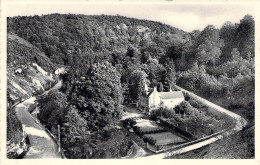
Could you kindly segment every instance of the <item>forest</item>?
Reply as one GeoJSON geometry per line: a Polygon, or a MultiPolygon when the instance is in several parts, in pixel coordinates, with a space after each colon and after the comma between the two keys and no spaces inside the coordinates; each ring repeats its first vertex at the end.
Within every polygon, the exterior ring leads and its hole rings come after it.
{"type": "MultiPolygon", "coordinates": [[[[69,69],[67,73],[61,76],[63,83],[62,88],[38,99],[40,110],[39,119],[53,134],[57,136],[57,124],[61,125],[61,143],[65,150],[65,155],[69,158],[104,158],[111,157],[115,158],[124,156],[131,142],[130,137],[125,131],[116,129],[123,110],[123,105],[137,101],[145,82],[152,86],[158,86],[163,90],[168,90],[176,84],[205,98],[219,105],[229,109],[245,117],[254,126],[254,109],[255,69],[254,65],[255,53],[255,25],[254,18],[249,15],[244,16],[238,24],[227,22],[219,29],[210,24],[201,31],[195,30],[189,33],[162,23],[119,16],[97,15],[50,14],[39,16],[20,16],[8,18],[8,34],[16,34],[29,42],[48,57],[48,63],[44,64],[44,60],[39,63],[45,69],[54,72],[55,68],[64,66],[69,69]],[[117,140],[119,136],[121,140],[117,140]]],[[[19,53],[11,53],[7,55],[9,59],[18,58],[19,53]]],[[[29,60],[36,60],[38,57],[33,57],[29,60]]],[[[25,56],[19,58],[30,58],[25,56]]]]}

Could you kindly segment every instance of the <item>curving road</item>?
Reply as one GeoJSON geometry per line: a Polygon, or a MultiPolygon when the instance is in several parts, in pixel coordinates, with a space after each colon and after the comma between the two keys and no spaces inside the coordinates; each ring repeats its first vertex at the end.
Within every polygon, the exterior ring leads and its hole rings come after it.
{"type": "MultiPolygon", "coordinates": [[[[37,123],[30,113],[29,114],[30,109],[34,108],[36,105],[35,100],[37,99],[34,97],[32,97],[15,106],[15,108],[16,114],[21,123],[23,127],[24,132],[28,135],[30,142],[30,146],[29,150],[24,157],[24,159],[28,159],[49,158],[62,158],[58,151],[58,147],[56,143],[55,142],[45,130],[44,127],[37,123]]],[[[51,89],[49,91],[53,89],[58,88],[61,86],[61,82],[59,82],[51,89]]]]}

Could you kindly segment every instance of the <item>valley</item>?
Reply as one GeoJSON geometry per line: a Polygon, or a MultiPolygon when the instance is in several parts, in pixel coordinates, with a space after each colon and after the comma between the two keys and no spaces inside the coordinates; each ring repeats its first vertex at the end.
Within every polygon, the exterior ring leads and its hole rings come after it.
{"type": "Polygon", "coordinates": [[[49,15],[12,17],[8,17],[7,58],[7,72],[8,80],[7,94],[8,106],[7,115],[8,158],[18,158],[21,153],[15,150],[19,144],[29,138],[31,144],[23,149],[24,158],[41,158],[48,157],[62,158],[57,149],[57,139],[60,139],[63,157],[70,159],[131,158],[140,158],[144,159],[155,158],[223,158],[254,158],[254,116],[255,108],[254,91],[255,87],[254,44],[254,17],[247,15],[240,19],[240,23],[232,24],[227,22],[219,29],[210,24],[201,31],[186,32],[163,23],[120,16],[98,15],[50,14],[49,15]],[[236,143],[240,143],[237,148],[232,149],[230,156],[220,154],[229,150],[230,146],[226,146],[226,142],[236,143]],[[25,108],[31,104],[35,106],[31,111],[25,108]],[[235,35],[227,37],[231,33],[235,35]]]}

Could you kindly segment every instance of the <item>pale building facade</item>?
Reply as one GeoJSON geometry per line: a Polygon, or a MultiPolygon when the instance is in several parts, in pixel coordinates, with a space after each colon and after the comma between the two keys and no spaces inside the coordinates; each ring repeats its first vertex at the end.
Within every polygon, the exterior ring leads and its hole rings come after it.
{"type": "Polygon", "coordinates": [[[177,105],[179,105],[183,100],[184,102],[184,96],[182,92],[183,91],[171,91],[171,89],[167,92],[158,92],[156,87],[151,91],[149,93],[148,88],[148,86],[146,85],[145,84],[144,91],[139,99],[138,105],[139,109],[140,109],[149,114],[150,114],[151,111],[160,107],[161,106],[169,108],[167,109],[172,109],[177,105]]]}

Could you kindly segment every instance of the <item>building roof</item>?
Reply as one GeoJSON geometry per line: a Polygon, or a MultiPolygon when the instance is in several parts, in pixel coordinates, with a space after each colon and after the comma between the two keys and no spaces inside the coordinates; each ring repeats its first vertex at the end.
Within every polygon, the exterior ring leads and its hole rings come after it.
{"type": "Polygon", "coordinates": [[[162,97],[162,99],[173,99],[180,98],[184,98],[182,91],[172,91],[170,92],[159,92],[159,93],[162,97]]]}

